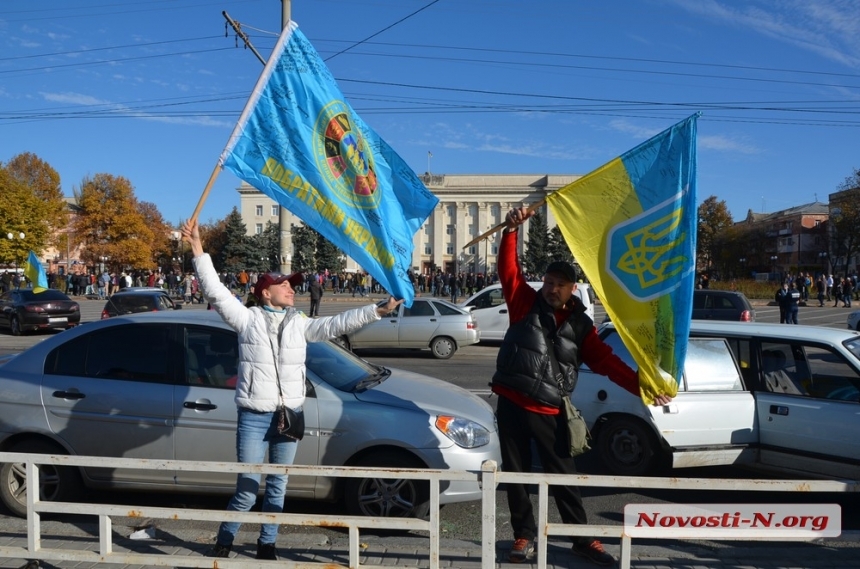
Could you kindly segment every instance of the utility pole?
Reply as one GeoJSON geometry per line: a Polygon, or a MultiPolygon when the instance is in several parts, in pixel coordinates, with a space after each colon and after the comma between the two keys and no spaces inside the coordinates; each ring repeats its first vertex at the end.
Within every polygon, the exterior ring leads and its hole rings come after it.
{"type": "MultiPolygon", "coordinates": [[[[281,273],[288,274],[292,274],[292,259],[291,252],[292,246],[288,212],[283,206],[279,206],[279,267],[281,273]]],[[[291,18],[291,0],[281,0],[282,4],[282,13],[281,20],[282,30],[287,27],[291,18]]]]}

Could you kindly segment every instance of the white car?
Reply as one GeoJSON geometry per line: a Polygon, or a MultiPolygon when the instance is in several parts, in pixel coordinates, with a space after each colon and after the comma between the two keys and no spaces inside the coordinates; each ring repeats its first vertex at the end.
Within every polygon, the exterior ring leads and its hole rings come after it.
{"type": "MultiPolygon", "coordinates": [[[[509,326],[509,317],[507,308],[500,284],[497,283],[484,288],[460,303],[460,307],[471,308],[472,313],[475,317],[481,332],[481,340],[502,341],[509,326]]],[[[586,308],[586,312],[590,318],[594,320],[594,305],[595,295],[593,290],[588,283],[577,283],[576,295],[580,298],[586,308]]],[[[535,290],[539,290],[544,284],[541,280],[527,283],[535,290]]]]}
{"type": "MultiPolygon", "coordinates": [[[[678,394],[668,406],[646,407],[642,400],[583,366],[571,401],[581,411],[595,439],[594,451],[610,473],[639,476],[669,465],[673,468],[741,464],[800,475],[845,479],[860,479],[860,337],[860,333],[821,327],[717,321],[692,321],[684,376],[678,394]]],[[[600,327],[601,336],[633,369],[637,368],[611,322],[600,327]]]]}

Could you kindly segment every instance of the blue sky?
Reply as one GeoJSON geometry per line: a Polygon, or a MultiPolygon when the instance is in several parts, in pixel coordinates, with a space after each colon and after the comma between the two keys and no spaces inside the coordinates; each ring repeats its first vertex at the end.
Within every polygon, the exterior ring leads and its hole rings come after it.
{"type": "MultiPolygon", "coordinates": [[[[826,198],[860,163],[860,9],[855,0],[640,0],[636,1],[518,0],[292,0],[292,16],[328,64],[353,108],[419,173],[450,174],[490,173],[585,174],[695,111],[702,111],[698,141],[700,202],[712,194],[725,201],[737,221],[750,210],[769,212],[826,198]]],[[[282,24],[280,0],[4,0],[0,9],[0,162],[23,152],[35,153],[58,170],[67,196],[89,175],[108,173],[129,178],[139,199],[154,203],[171,224],[190,216],[263,66],[250,51],[236,46],[233,31],[226,38],[223,11],[242,25],[256,49],[267,58],[282,24]]],[[[200,216],[203,221],[223,218],[239,202],[235,175],[222,171],[200,216]]]]}

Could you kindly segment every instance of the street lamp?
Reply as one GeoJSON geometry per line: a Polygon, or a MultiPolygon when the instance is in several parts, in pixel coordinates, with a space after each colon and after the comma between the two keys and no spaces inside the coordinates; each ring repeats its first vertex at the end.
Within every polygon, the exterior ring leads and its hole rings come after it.
{"type": "Polygon", "coordinates": [[[825,274],[826,274],[830,271],[827,271],[828,253],[825,251],[823,251],[818,253],[819,261],[822,265],[822,269],[825,274]]]}
{"type": "Polygon", "coordinates": [[[778,256],[776,255],[772,255],[771,254],[770,259],[772,266],[772,270],[774,274],[778,271],[776,271],[776,266],[778,258],[778,256]]]}
{"type": "Polygon", "coordinates": [[[110,256],[101,256],[99,257],[100,263],[100,274],[105,272],[105,267],[106,263],[110,260],[110,256]]]}
{"type": "Polygon", "coordinates": [[[20,231],[17,235],[13,232],[7,232],[7,238],[12,242],[13,254],[13,261],[14,271],[17,275],[18,255],[17,248],[14,244],[14,241],[16,238],[23,241],[25,237],[25,233],[20,231]]]}
{"type": "Polygon", "coordinates": [[[739,264],[740,263],[743,275],[741,276],[746,276],[745,273],[745,265],[747,260],[745,257],[741,257],[739,260],[739,264]]]}
{"type": "Polygon", "coordinates": [[[185,274],[184,259],[182,240],[182,235],[180,231],[174,231],[171,233],[172,239],[176,242],[175,246],[177,250],[176,255],[173,259],[175,263],[179,264],[182,274],[185,274]]]}

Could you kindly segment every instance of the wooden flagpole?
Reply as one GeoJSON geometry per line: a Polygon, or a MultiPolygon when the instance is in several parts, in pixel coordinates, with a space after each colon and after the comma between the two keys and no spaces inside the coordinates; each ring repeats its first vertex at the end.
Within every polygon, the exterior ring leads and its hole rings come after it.
{"type": "MultiPolygon", "coordinates": [[[[506,222],[502,222],[484,233],[475,238],[462,247],[465,249],[489,237],[506,226],[506,222]]],[[[546,199],[542,199],[530,205],[526,210],[530,212],[535,210],[546,203],[546,199]]]]}
{"type": "Polygon", "coordinates": [[[218,164],[213,171],[204,189],[196,207],[190,219],[192,223],[197,219],[208,196],[221,170],[220,164],[218,164]]]}

